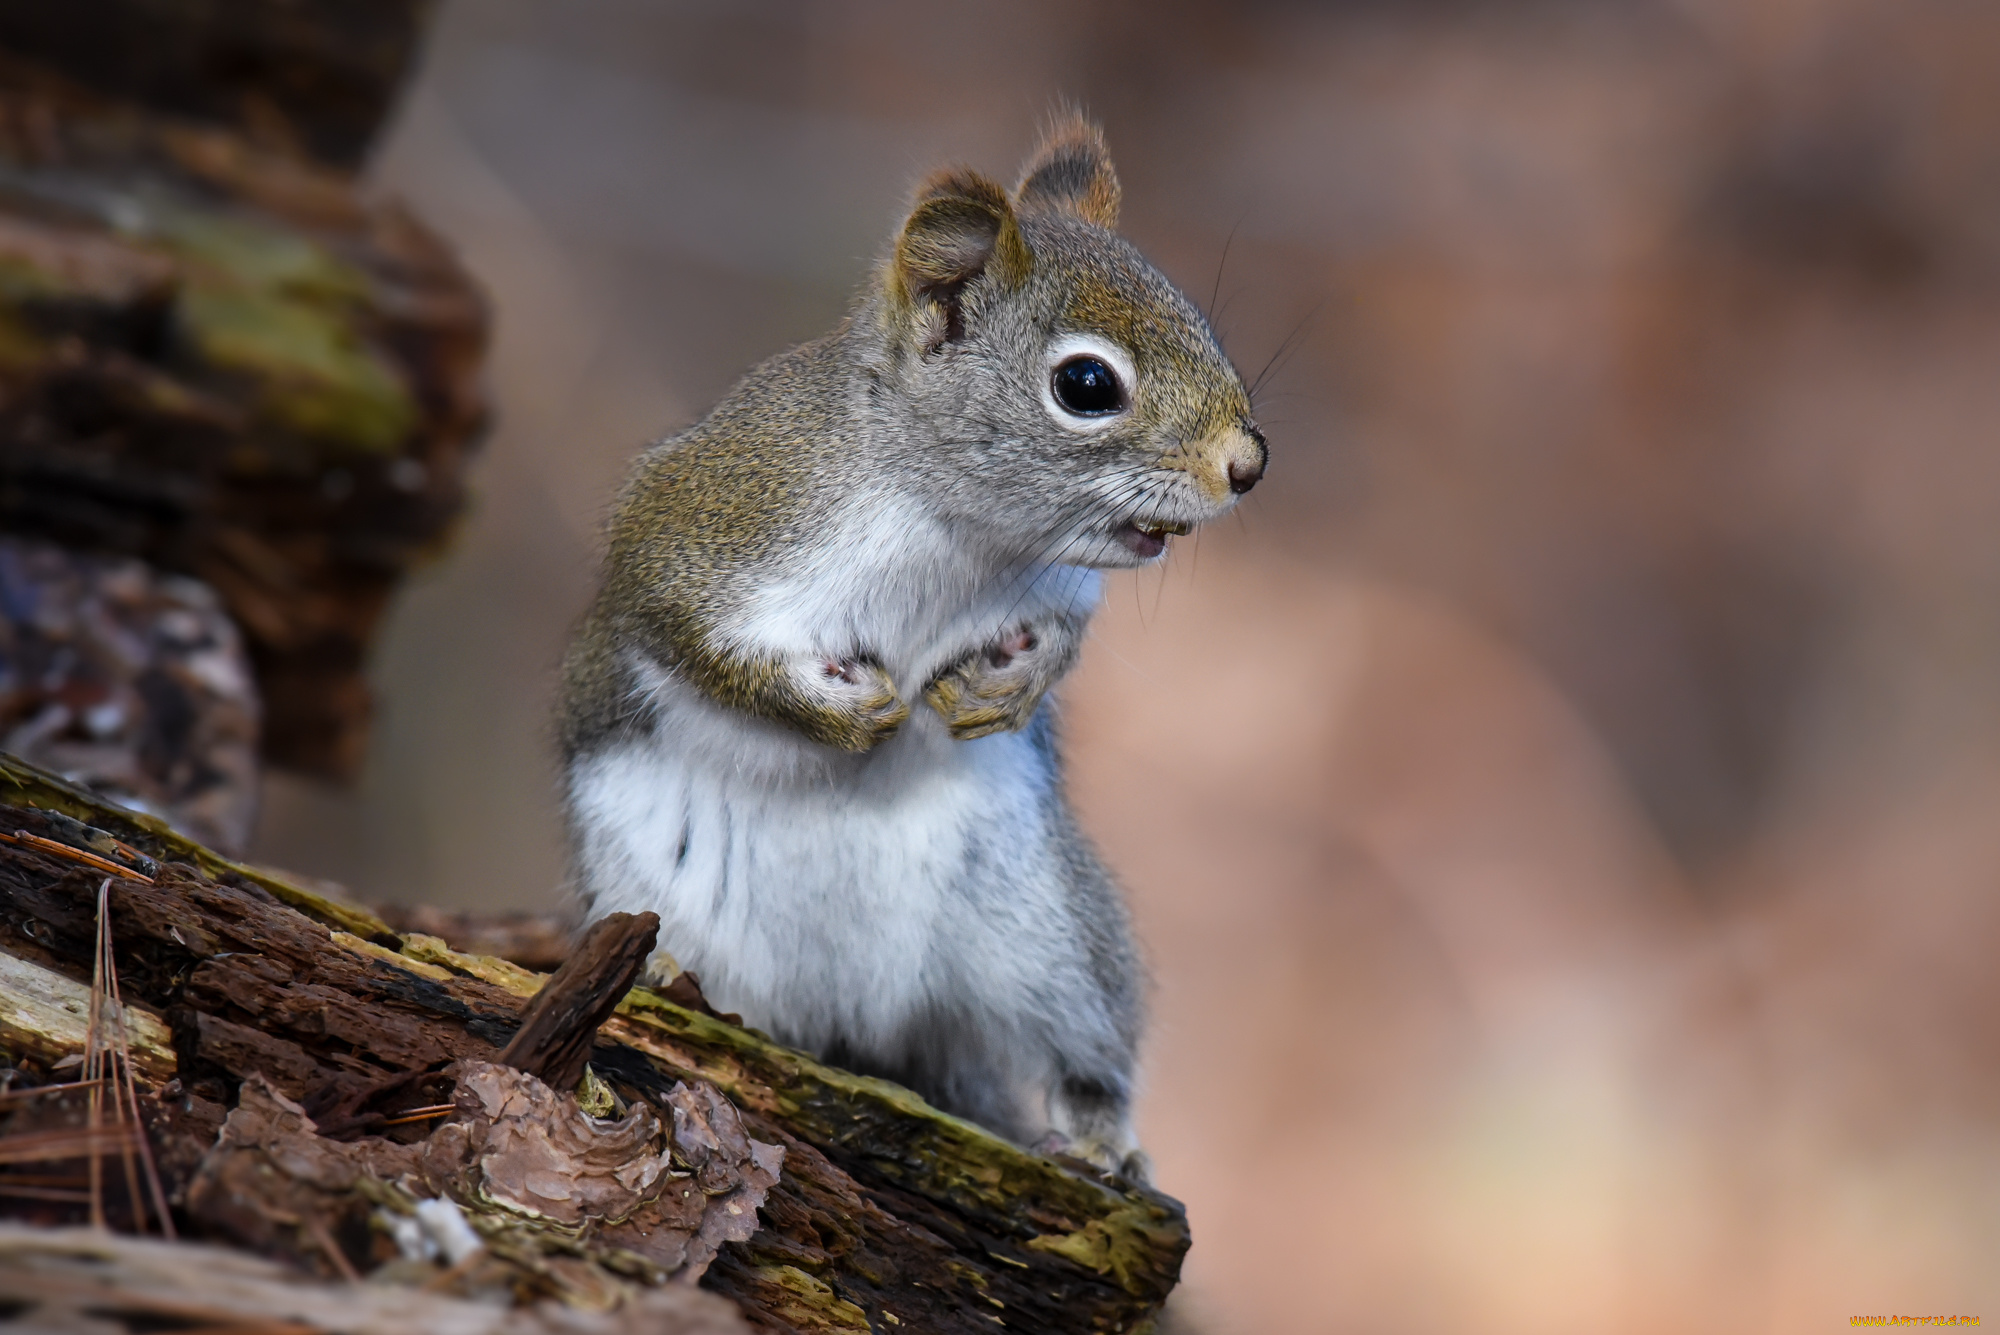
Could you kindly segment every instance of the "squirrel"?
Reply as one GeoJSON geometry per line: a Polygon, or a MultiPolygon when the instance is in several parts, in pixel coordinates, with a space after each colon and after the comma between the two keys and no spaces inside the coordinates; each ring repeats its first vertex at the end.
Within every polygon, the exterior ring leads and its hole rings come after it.
{"type": "Polygon", "coordinates": [[[1142,1181],[1150,1171],[1131,1124],[1145,979],[1120,893],[1068,807],[1050,691],[1075,662],[1106,571],[1159,562],[1171,538],[1226,513],[1264,474],[1268,453],[1244,384],[1200,310],[1114,231],[1121,191],[1100,130],[1070,113],[1046,133],[1013,192],[967,169],[929,176],[871,284],[835,330],[752,369],[703,421],[643,452],[615,507],[601,586],[565,658],[559,729],[576,890],[589,911],[655,911],[666,943],[719,1007],[829,1062],[905,1084],[936,1105],[1033,1149],[1074,1155],[1142,1181]]]}

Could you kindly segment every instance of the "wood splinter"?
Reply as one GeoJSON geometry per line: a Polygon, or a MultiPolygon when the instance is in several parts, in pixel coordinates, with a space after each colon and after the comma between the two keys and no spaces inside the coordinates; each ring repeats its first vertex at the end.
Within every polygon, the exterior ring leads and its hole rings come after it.
{"type": "Polygon", "coordinates": [[[638,914],[612,913],[593,924],[564,963],[525,1007],[521,1026],[499,1058],[502,1063],[537,1076],[555,1090],[570,1091],[581,1081],[598,1030],[626,995],[655,946],[659,925],[658,915],[648,912],[638,914]]]}

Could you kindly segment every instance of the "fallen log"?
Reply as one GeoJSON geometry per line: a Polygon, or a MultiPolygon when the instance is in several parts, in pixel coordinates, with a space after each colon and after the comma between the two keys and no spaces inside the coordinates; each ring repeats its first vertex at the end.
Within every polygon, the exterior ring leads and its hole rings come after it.
{"type": "MultiPolygon", "coordinates": [[[[374,915],[224,858],[33,768],[0,756],[0,832],[34,836],[0,843],[0,954],[78,984],[89,977],[98,890],[104,880],[126,1005],[157,1015],[173,1046],[173,1077],[149,1088],[161,1108],[154,1135],[199,1143],[200,1155],[163,1142],[158,1158],[182,1209],[223,1119],[256,1115],[315,1146],[354,1136],[374,1155],[448,1159],[443,1176],[483,1160],[452,1157],[427,1118],[448,1100],[458,1112],[445,1126],[477,1126],[481,1085],[524,1031],[523,1010],[546,980],[504,960],[460,954],[432,936],[395,934],[374,915]]],[[[1029,1154],[888,1084],[832,1068],[640,987],[625,993],[591,1045],[581,1091],[607,1111],[678,1108],[704,1087],[719,1091],[714,1116],[738,1119],[748,1145],[730,1170],[754,1174],[758,1143],[783,1151],[782,1168],[757,1209],[754,1234],[721,1244],[700,1281],[768,1329],[800,1331],[1125,1331],[1145,1328],[1175,1282],[1188,1239],[1183,1211],[1169,1198],[1078,1164],[1029,1154]]],[[[538,1015],[568,1014],[570,1033],[590,1024],[650,943],[630,922],[607,930],[577,991],[545,1001],[538,1015]]],[[[35,1080],[52,1079],[55,1035],[11,1055],[35,1080]]],[[[326,1244],[293,1239],[295,1264],[337,1274],[326,1244]]],[[[241,1131],[234,1142],[247,1153],[282,1154],[268,1132],[241,1131]]],[[[57,1223],[75,1204],[36,1202],[37,1218],[57,1223]]],[[[357,1271],[373,1261],[364,1248],[333,1243],[357,1271]]],[[[569,1044],[533,1039],[538,1065],[569,1044]]],[[[566,1108],[578,1107],[569,1090],[543,1085],[566,1108]]],[[[583,1247],[584,1263],[618,1262],[583,1247]]],[[[541,1067],[566,1080],[568,1064],[541,1067]]]]}

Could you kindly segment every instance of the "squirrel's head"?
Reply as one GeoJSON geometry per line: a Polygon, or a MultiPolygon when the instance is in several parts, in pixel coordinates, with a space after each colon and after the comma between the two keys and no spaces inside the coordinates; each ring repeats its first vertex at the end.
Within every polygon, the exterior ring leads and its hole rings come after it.
{"type": "Polygon", "coordinates": [[[1029,162],[1014,193],[970,171],[939,172],[924,183],[883,273],[879,312],[886,351],[874,392],[897,396],[896,415],[920,429],[920,454],[909,465],[947,509],[1029,560],[1100,567],[1140,565],[1161,555],[1168,537],[1227,512],[1262,476],[1268,454],[1243,383],[1199,309],[1114,231],[1121,190],[1098,129],[1073,115],[1056,124],[1029,162]]]}

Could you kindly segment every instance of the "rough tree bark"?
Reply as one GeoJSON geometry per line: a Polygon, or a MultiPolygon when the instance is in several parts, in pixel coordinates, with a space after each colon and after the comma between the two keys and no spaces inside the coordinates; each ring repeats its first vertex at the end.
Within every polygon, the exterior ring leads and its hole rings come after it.
{"type": "MultiPolygon", "coordinates": [[[[502,960],[461,955],[431,936],[399,936],[373,915],[227,860],[31,767],[0,757],[0,882],[0,956],[80,988],[88,981],[99,886],[105,879],[124,997],[170,1037],[173,1073],[155,1130],[165,1170],[181,1190],[228,1109],[254,1086],[295,1101],[329,1133],[421,1139],[406,1109],[438,1100],[435,1082],[470,1063],[496,1063],[521,1029],[523,1006],[544,980],[502,960]]],[[[1184,1214],[1170,1198],[1074,1164],[1029,1154],[886,1083],[845,1073],[644,989],[632,989],[598,1031],[589,1066],[609,1089],[663,1105],[679,1081],[710,1081],[734,1106],[749,1137],[783,1149],[782,1174],[763,1202],[755,1236],[725,1245],[701,1281],[766,1328],[797,1331],[1122,1331],[1144,1329],[1175,1282],[1188,1239],[1184,1214]]],[[[73,1028],[13,1045],[16,1059],[46,1073],[49,1054],[76,1040],[73,1028]]],[[[625,924],[598,955],[632,966],[645,932],[625,924]]],[[[589,1019],[602,995],[559,1007],[589,1019]]],[[[157,1041],[145,1081],[166,1075],[157,1041]]],[[[1,1025],[35,1024],[13,1013],[1,1025]]]]}

